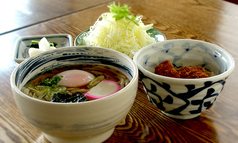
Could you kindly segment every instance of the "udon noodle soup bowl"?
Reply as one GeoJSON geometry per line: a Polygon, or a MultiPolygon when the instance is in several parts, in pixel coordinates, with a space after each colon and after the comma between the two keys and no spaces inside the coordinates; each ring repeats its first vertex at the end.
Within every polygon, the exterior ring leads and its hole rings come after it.
{"type": "Polygon", "coordinates": [[[116,125],[122,121],[128,113],[132,106],[136,95],[138,84],[138,71],[137,67],[131,58],[119,52],[105,48],[95,47],[66,47],[44,52],[29,58],[18,65],[11,74],[11,86],[15,101],[22,114],[30,123],[41,131],[49,141],[58,143],[82,142],[102,142],[109,138],[113,132],[116,125]],[[96,100],[78,103],[59,103],[44,101],[31,97],[21,92],[21,88],[33,78],[43,72],[56,67],[67,65],[77,65],[79,64],[102,64],[116,67],[126,75],[130,80],[129,84],[119,91],[109,96],[96,100]]]}
{"type": "Polygon", "coordinates": [[[153,44],[145,47],[141,49],[137,52],[133,58],[139,69],[140,73],[140,77],[142,81],[144,89],[150,102],[154,105],[158,107],[164,114],[170,117],[178,119],[189,119],[194,118],[198,116],[204,111],[210,108],[215,102],[220,93],[224,87],[227,79],[234,69],[235,64],[233,59],[231,55],[226,51],[220,47],[216,45],[206,42],[197,40],[185,39],[177,39],[175,40],[169,40],[153,44]],[[176,68],[182,67],[195,66],[200,66],[208,70],[213,74],[211,77],[203,78],[190,79],[184,78],[176,78],[159,75],[154,73],[156,65],[158,65],[165,60],[169,60],[176,68]]]}

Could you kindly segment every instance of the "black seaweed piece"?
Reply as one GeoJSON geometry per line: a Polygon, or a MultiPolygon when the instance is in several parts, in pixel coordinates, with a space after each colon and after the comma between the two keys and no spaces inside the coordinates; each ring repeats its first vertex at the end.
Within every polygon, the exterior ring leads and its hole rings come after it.
{"type": "Polygon", "coordinates": [[[57,43],[53,42],[49,42],[50,44],[50,46],[56,47],[57,45],[57,43]]]}
{"type": "Polygon", "coordinates": [[[39,48],[39,47],[38,43],[31,43],[29,47],[32,48],[39,48]]]}
{"type": "Polygon", "coordinates": [[[61,94],[60,93],[53,95],[52,100],[52,102],[70,103],[81,102],[89,101],[87,99],[87,98],[80,93],[74,93],[73,95],[65,94],[61,94]]]}

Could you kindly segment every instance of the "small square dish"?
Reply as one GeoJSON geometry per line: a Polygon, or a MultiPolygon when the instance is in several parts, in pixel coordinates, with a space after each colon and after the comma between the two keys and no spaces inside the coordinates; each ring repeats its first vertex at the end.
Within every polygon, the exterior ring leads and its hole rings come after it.
{"type": "Polygon", "coordinates": [[[52,42],[57,43],[57,44],[56,48],[63,47],[68,47],[73,45],[73,43],[72,36],[68,34],[53,34],[49,35],[45,35],[29,36],[27,36],[18,38],[15,44],[14,61],[18,63],[20,63],[24,60],[29,57],[29,55],[28,51],[30,47],[32,40],[36,41],[40,41],[44,36],[46,38],[48,42],[52,42]]]}

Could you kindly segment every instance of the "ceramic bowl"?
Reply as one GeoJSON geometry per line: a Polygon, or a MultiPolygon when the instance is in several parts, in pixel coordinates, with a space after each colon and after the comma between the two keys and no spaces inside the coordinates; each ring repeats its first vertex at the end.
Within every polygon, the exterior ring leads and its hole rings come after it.
{"type": "Polygon", "coordinates": [[[102,142],[111,136],[116,125],[121,122],[123,118],[127,115],[133,104],[136,95],[138,84],[138,68],[131,58],[119,52],[105,48],[93,47],[66,47],[40,53],[25,60],[14,69],[11,76],[11,86],[15,101],[22,114],[30,123],[41,131],[49,141],[54,142],[61,143],[81,142],[85,143],[90,142],[102,142]],[[65,65],[74,65],[76,64],[99,64],[110,65],[116,67],[124,73],[130,80],[129,84],[121,90],[111,95],[101,99],[78,103],[61,103],[49,102],[36,99],[22,93],[20,89],[29,81],[37,75],[43,72],[53,68],[65,65]]]}
{"type": "Polygon", "coordinates": [[[226,51],[220,47],[216,45],[210,43],[197,40],[185,39],[178,39],[176,40],[169,40],[153,44],[145,47],[141,49],[134,55],[133,59],[137,65],[139,69],[144,89],[147,94],[149,101],[159,108],[164,114],[170,117],[180,119],[189,119],[194,118],[198,116],[204,111],[208,109],[213,105],[223,88],[229,75],[231,74],[234,69],[235,64],[233,59],[231,55],[226,51]],[[165,60],[169,60],[175,67],[188,66],[200,66],[214,73],[215,75],[207,78],[189,79],[175,78],[158,75],[154,73],[154,69],[156,65],[158,65],[165,60]]]}

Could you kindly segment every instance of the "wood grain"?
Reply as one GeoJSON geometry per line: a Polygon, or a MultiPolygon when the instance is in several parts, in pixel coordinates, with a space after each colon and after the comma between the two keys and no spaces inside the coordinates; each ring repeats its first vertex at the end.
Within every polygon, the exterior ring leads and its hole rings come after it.
{"type": "Polygon", "coordinates": [[[84,0],[49,0],[51,1],[45,0],[30,0],[32,1],[26,0],[8,0],[1,4],[0,9],[1,24],[0,29],[0,35],[13,31],[27,27],[35,24],[53,19],[59,17],[80,11],[91,7],[110,2],[110,0],[99,0],[101,1],[95,0],[86,1],[84,0]]]}
{"type": "MultiPolygon", "coordinates": [[[[237,104],[238,100],[237,91],[238,72],[237,67],[229,78],[223,91],[212,108],[205,112],[195,119],[187,120],[179,120],[166,117],[162,112],[149,102],[140,82],[136,99],[131,110],[124,120],[117,126],[113,135],[105,143],[120,142],[138,142],[142,143],[146,142],[181,142],[185,143],[196,142],[207,142],[218,143],[236,142],[238,139],[238,117],[237,104]]],[[[12,70],[18,65],[13,61],[14,45],[16,39],[21,36],[34,35],[64,33],[68,33],[72,35],[73,39],[80,33],[92,26],[100,14],[108,11],[106,0],[97,1],[97,3],[90,2],[76,1],[70,1],[65,5],[66,1],[56,1],[61,10],[45,10],[29,9],[35,13],[40,13],[45,16],[49,13],[55,13],[55,15],[49,14],[44,20],[32,21],[30,25],[26,23],[27,26],[19,24],[24,22],[18,19],[18,30],[0,35],[1,48],[5,51],[0,53],[0,58],[2,62],[0,62],[0,84],[1,88],[0,93],[0,142],[8,143],[15,142],[19,143],[32,142],[43,143],[48,141],[43,137],[41,132],[29,124],[21,115],[17,108],[12,95],[9,81],[12,70]]],[[[238,52],[237,47],[238,43],[237,39],[238,35],[238,6],[225,1],[215,0],[119,0],[121,4],[128,4],[134,14],[139,14],[143,15],[143,22],[147,24],[153,23],[155,28],[163,33],[169,39],[195,39],[207,41],[218,45],[228,51],[234,58],[235,62],[238,62],[238,52]]],[[[44,5],[54,6],[45,1],[44,5]]],[[[34,3],[25,4],[25,6],[33,5],[34,3]]]]}

